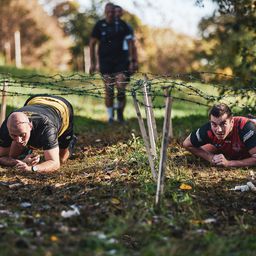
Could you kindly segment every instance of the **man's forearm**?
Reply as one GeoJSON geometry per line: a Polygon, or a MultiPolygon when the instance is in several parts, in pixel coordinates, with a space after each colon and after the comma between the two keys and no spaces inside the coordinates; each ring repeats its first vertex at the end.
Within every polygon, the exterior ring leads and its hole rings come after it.
{"type": "Polygon", "coordinates": [[[2,156],[4,157],[0,157],[0,165],[6,166],[10,166],[11,167],[16,165],[17,164],[17,160],[14,158],[13,158],[6,156],[2,156]]]}
{"type": "Polygon", "coordinates": [[[60,167],[60,163],[56,161],[52,160],[47,160],[49,161],[46,161],[36,165],[37,169],[37,172],[42,173],[52,172],[58,170],[60,167]]]}
{"type": "Polygon", "coordinates": [[[212,157],[213,159],[214,154],[205,150],[201,148],[191,147],[186,147],[187,150],[191,152],[191,153],[204,159],[209,162],[212,162],[212,157]]]}
{"type": "Polygon", "coordinates": [[[240,160],[229,160],[228,162],[228,166],[231,167],[241,167],[252,166],[256,166],[256,159],[255,157],[252,157],[248,158],[240,160]]]}

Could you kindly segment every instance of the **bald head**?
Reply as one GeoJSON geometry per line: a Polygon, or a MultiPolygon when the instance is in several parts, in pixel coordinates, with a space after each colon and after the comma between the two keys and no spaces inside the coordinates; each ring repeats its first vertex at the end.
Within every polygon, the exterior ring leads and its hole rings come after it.
{"type": "Polygon", "coordinates": [[[28,117],[24,113],[20,112],[13,112],[9,117],[7,121],[7,129],[8,127],[9,134],[13,141],[15,141],[18,145],[22,146],[26,146],[29,140],[32,128],[32,123],[30,122],[28,117]]]}
{"type": "Polygon", "coordinates": [[[32,127],[32,126],[27,115],[22,112],[13,112],[9,117],[7,121],[7,127],[10,135],[13,134],[18,134],[22,132],[29,133],[32,127]]]}
{"type": "Polygon", "coordinates": [[[20,126],[25,124],[29,124],[30,122],[27,116],[22,112],[16,112],[12,113],[9,117],[7,121],[7,124],[8,130],[13,129],[11,130],[15,130],[19,129],[20,126]]]}

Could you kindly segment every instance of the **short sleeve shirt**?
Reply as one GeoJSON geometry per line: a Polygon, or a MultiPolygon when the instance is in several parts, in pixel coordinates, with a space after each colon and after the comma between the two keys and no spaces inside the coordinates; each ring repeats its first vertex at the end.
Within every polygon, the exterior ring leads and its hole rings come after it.
{"type": "Polygon", "coordinates": [[[242,159],[250,157],[249,150],[256,146],[256,127],[255,122],[247,118],[243,117],[235,116],[234,119],[234,126],[230,134],[223,140],[219,140],[214,134],[211,129],[210,122],[205,124],[205,125],[195,131],[191,133],[190,139],[193,146],[198,147],[202,146],[206,144],[211,144],[217,148],[218,152],[223,154],[229,159],[242,159]]]}
{"type": "MultiPolygon", "coordinates": [[[[31,148],[39,148],[44,150],[48,150],[54,148],[58,146],[58,134],[60,130],[62,120],[59,112],[53,108],[47,106],[37,105],[27,105],[14,112],[24,112],[29,118],[33,125],[30,138],[28,142],[27,146],[31,148]]],[[[9,134],[7,126],[7,118],[2,125],[0,129],[0,147],[10,147],[12,140],[9,134]]]]}
{"type": "Polygon", "coordinates": [[[124,55],[123,48],[123,43],[125,39],[125,37],[130,35],[131,31],[129,27],[124,21],[120,20],[119,20],[117,25],[115,21],[111,22],[113,23],[109,23],[104,19],[97,22],[93,29],[91,36],[98,39],[99,41],[99,57],[105,59],[118,58],[123,56],[124,55]]]}

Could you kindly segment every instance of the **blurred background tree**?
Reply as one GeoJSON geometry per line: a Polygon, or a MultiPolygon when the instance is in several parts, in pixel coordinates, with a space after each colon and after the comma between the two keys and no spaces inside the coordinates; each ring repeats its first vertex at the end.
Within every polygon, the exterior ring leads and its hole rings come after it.
{"type": "Polygon", "coordinates": [[[55,6],[53,10],[53,14],[58,20],[66,35],[72,37],[73,43],[70,49],[72,55],[71,64],[73,70],[82,71],[84,70],[84,47],[89,45],[89,40],[91,31],[96,21],[100,18],[96,11],[97,8],[93,1],[92,8],[86,12],[81,12],[79,4],[75,1],[67,1],[59,3],[55,6]]]}
{"type": "MultiPolygon", "coordinates": [[[[218,7],[211,17],[202,19],[200,26],[202,40],[178,33],[171,28],[153,28],[143,24],[139,17],[126,11],[123,17],[134,29],[138,51],[140,71],[145,72],[150,72],[158,74],[179,73],[204,70],[224,73],[241,77],[243,81],[255,79],[256,67],[256,34],[255,29],[256,19],[255,0],[212,0],[218,7]]],[[[88,0],[91,4],[89,9],[82,9],[76,0],[29,0],[30,5],[26,0],[0,0],[1,7],[0,12],[0,63],[5,64],[13,64],[14,56],[14,32],[20,29],[21,39],[22,61],[24,65],[36,68],[46,67],[53,70],[66,70],[85,71],[85,56],[89,64],[88,58],[85,54],[85,49],[88,49],[89,39],[92,29],[97,20],[101,19],[104,15],[103,11],[106,0],[88,0]]],[[[203,8],[203,0],[193,0],[203,8]]]]}
{"type": "MultiPolygon", "coordinates": [[[[198,56],[202,60],[208,65],[204,66],[206,70],[218,71],[241,78],[240,82],[234,86],[240,87],[242,85],[253,85],[256,80],[256,0],[245,0],[241,1],[237,0],[212,0],[216,2],[218,7],[211,17],[202,20],[200,24],[200,28],[203,40],[203,49],[198,56]]],[[[203,1],[197,1],[203,3],[203,1]]]]}
{"type": "MultiPolygon", "coordinates": [[[[86,47],[88,48],[90,34],[95,23],[100,19],[104,17],[103,11],[106,0],[91,0],[91,7],[85,10],[80,7],[77,1],[65,0],[30,0],[30,5],[28,5],[26,0],[0,0],[1,6],[0,15],[1,13],[0,24],[1,28],[0,51],[7,58],[5,48],[7,42],[11,41],[11,59],[13,65],[14,53],[14,49],[13,34],[18,28],[21,32],[22,52],[22,61],[25,66],[31,66],[35,68],[46,67],[49,69],[58,70],[71,69],[77,71],[84,71],[85,59],[87,56],[87,63],[89,63],[88,56],[84,55],[86,47]],[[42,5],[47,12],[43,10],[42,5]]],[[[152,28],[143,24],[139,17],[126,11],[122,18],[131,25],[135,32],[141,71],[162,74],[173,72],[184,72],[192,70],[195,62],[193,52],[197,43],[194,39],[185,35],[181,35],[168,28],[152,28]]],[[[6,59],[5,63],[10,61],[6,59]]]]}
{"type": "Polygon", "coordinates": [[[35,68],[40,68],[45,67],[49,70],[53,69],[64,70],[68,68],[68,63],[70,59],[70,55],[68,49],[71,41],[65,35],[55,19],[46,14],[41,5],[39,5],[37,0],[30,0],[29,3],[25,0],[0,0],[0,53],[2,56],[2,64],[14,64],[14,32],[18,30],[21,36],[21,44],[22,62],[24,66],[29,66],[35,68]]]}

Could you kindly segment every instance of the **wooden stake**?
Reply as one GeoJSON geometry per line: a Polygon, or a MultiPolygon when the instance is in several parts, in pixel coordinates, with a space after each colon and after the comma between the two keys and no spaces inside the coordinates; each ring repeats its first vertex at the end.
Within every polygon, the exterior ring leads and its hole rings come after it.
{"type": "Polygon", "coordinates": [[[11,45],[9,41],[8,41],[4,44],[5,54],[5,64],[7,64],[7,65],[11,63],[11,45]]]}
{"type": "MultiPolygon", "coordinates": [[[[170,115],[169,128],[169,136],[168,134],[169,139],[172,139],[173,137],[173,127],[172,122],[172,118],[170,115]]],[[[171,104],[170,108],[172,108],[173,99],[172,101],[171,99],[171,103],[169,104],[171,104]]]]}
{"type": "Polygon", "coordinates": [[[4,121],[6,117],[6,106],[7,98],[6,94],[8,86],[8,83],[5,79],[3,83],[2,96],[1,112],[0,115],[0,127],[4,121]]]}
{"type": "Polygon", "coordinates": [[[172,99],[170,95],[170,89],[166,87],[165,92],[166,100],[165,109],[165,113],[163,129],[163,136],[162,140],[161,151],[159,167],[156,196],[156,205],[159,205],[160,200],[160,196],[163,194],[164,182],[164,178],[166,166],[167,151],[169,140],[169,131],[170,125],[171,111],[171,107],[172,99]]]}
{"type": "Polygon", "coordinates": [[[20,35],[20,31],[15,31],[14,35],[15,43],[15,60],[16,66],[17,68],[21,68],[22,67],[21,56],[21,44],[20,35]]]}
{"type": "Polygon", "coordinates": [[[157,142],[158,137],[157,130],[156,122],[153,110],[152,98],[150,94],[148,94],[149,107],[150,105],[151,107],[149,108],[151,115],[152,119],[152,123],[154,136],[155,141],[157,142]]]}
{"type": "Polygon", "coordinates": [[[148,157],[149,162],[152,174],[153,177],[156,182],[157,179],[157,175],[155,170],[153,157],[151,152],[148,138],[146,130],[144,123],[139,106],[139,105],[136,98],[136,94],[134,92],[133,94],[133,100],[137,116],[140,128],[140,129],[143,139],[146,149],[146,150],[148,157]]]}
{"type": "Polygon", "coordinates": [[[89,70],[90,66],[89,62],[90,58],[89,47],[84,47],[84,52],[83,50],[84,58],[84,72],[87,74],[89,74],[89,70]]]}
{"type": "Polygon", "coordinates": [[[150,143],[152,154],[155,158],[157,157],[156,146],[155,134],[153,126],[153,122],[154,116],[152,116],[153,111],[152,110],[152,101],[150,104],[149,98],[147,84],[147,80],[146,80],[143,85],[144,100],[145,110],[146,115],[147,119],[148,132],[150,141],[150,143]]]}

